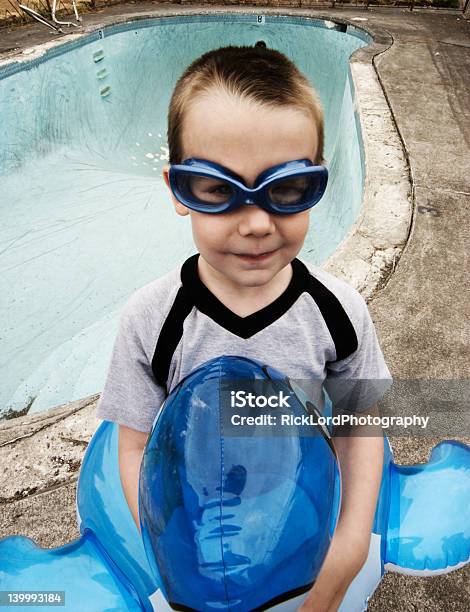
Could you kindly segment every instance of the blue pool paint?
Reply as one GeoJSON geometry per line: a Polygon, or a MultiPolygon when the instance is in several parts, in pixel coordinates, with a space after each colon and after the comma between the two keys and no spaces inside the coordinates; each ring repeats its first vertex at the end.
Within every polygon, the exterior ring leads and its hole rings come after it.
{"type": "Polygon", "coordinates": [[[131,292],[172,268],[193,252],[189,222],[174,215],[161,175],[166,156],[166,112],[173,85],[185,66],[206,50],[229,44],[253,44],[260,39],[287,54],[309,77],[320,94],[326,117],[326,155],[331,181],[324,199],[313,209],[311,229],[300,256],[317,263],[324,261],[344,238],[358,214],[361,203],[364,170],[348,62],[351,53],[371,41],[360,30],[314,19],[268,16],[259,25],[255,15],[202,15],[137,21],[113,26],[50,50],[30,62],[14,62],[0,67],[0,175],[2,184],[0,269],[2,302],[0,308],[3,323],[0,410],[20,410],[33,400],[30,412],[36,412],[101,391],[103,385],[120,309],[131,292]]]}

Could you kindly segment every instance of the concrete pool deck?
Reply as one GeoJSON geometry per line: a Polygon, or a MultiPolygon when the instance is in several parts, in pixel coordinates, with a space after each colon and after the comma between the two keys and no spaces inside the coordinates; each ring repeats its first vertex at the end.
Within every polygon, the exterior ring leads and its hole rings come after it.
{"type": "MultiPolygon", "coordinates": [[[[276,11],[243,6],[240,11],[289,13],[351,20],[358,17],[368,21],[352,21],[357,25],[389,33],[394,43],[374,59],[374,65],[404,147],[412,182],[413,223],[406,246],[384,287],[375,289],[369,304],[389,367],[396,378],[468,378],[469,303],[468,256],[470,225],[470,116],[470,25],[458,11],[410,11],[401,9],[280,9],[276,11]]],[[[22,417],[0,424],[0,458],[2,466],[0,489],[0,537],[17,533],[31,536],[44,546],[56,546],[78,536],[75,519],[74,492],[80,461],[87,443],[97,424],[92,415],[96,397],[31,417],[22,417]]],[[[369,610],[467,610],[470,606],[470,570],[469,566],[450,575],[426,579],[388,574],[371,601],[369,610]]],[[[57,38],[40,26],[32,25],[9,31],[1,30],[0,58],[10,56],[17,50],[57,38]]],[[[119,16],[137,14],[182,14],[181,6],[139,4],[116,6],[84,16],[85,25],[111,23],[119,16]]],[[[436,440],[400,438],[392,441],[396,459],[404,463],[424,462],[436,440]]],[[[219,9],[205,6],[205,11],[214,12],[219,9]]]]}

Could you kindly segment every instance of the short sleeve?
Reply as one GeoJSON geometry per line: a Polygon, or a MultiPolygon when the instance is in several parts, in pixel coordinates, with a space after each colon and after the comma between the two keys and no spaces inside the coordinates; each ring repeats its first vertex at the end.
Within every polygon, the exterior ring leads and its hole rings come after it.
{"type": "Polygon", "coordinates": [[[392,384],[392,377],[386,364],[380,347],[375,328],[366,304],[361,295],[356,290],[351,290],[351,299],[342,304],[352,323],[355,330],[358,342],[358,347],[352,354],[342,360],[327,363],[327,376],[324,384],[335,410],[339,411],[356,412],[365,411],[379,401],[392,384]]]}
{"type": "Polygon", "coordinates": [[[166,396],[165,390],[157,384],[154,378],[149,357],[146,353],[142,341],[142,333],[146,332],[142,321],[146,314],[139,310],[138,301],[131,298],[123,309],[119,321],[118,331],[114,344],[106,382],[97,406],[97,417],[104,420],[109,420],[136,430],[148,433],[152,429],[153,422],[166,396]]]}

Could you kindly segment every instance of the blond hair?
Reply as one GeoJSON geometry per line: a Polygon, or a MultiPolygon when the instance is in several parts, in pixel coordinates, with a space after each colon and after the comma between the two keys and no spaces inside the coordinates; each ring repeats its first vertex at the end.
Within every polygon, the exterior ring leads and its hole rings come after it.
{"type": "Polygon", "coordinates": [[[214,88],[220,88],[235,96],[248,99],[270,107],[288,106],[297,108],[310,114],[317,130],[318,146],[315,158],[315,165],[323,164],[324,131],[323,114],[317,94],[304,74],[298,70],[294,63],[278,51],[257,45],[253,47],[245,46],[241,47],[231,46],[221,48],[205,53],[188,67],[177,82],[170,101],[168,116],[168,134],[169,160],[171,164],[182,163],[182,140],[183,122],[190,104],[195,97],[214,88]]]}

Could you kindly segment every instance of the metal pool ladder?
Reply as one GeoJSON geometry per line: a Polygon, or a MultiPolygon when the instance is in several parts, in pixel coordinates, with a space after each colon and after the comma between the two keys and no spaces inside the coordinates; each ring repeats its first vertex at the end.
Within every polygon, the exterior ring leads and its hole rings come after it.
{"type": "Polygon", "coordinates": [[[76,22],[79,23],[74,23],[70,21],[59,21],[56,17],[57,0],[53,0],[51,12],[52,21],[43,16],[32,8],[18,2],[20,9],[35,20],[58,32],[63,32],[61,25],[77,27],[82,20],[78,13],[76,4],[76,0],[72,0],[72,4],[76,22]]]}

